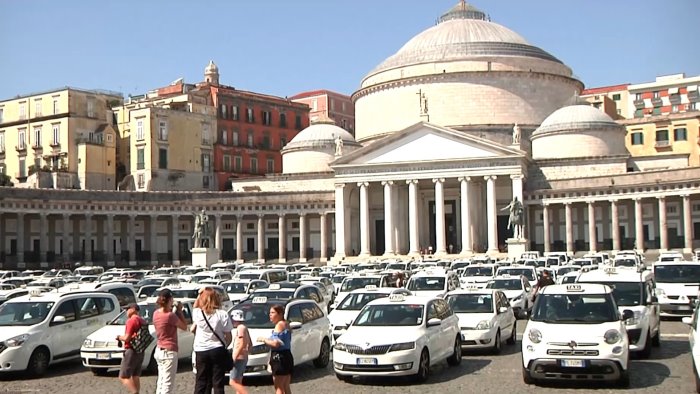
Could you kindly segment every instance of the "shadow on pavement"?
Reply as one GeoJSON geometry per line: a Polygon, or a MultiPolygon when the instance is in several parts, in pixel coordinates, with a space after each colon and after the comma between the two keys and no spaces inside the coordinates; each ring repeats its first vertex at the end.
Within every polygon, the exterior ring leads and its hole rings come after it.
{"type": "MultiPolygon", "coordinates": [[[[40,377],[35,379],[40,379],[51,378],[81,373],[85,372],[86,368],[82,364],[79,359],[60,363],[49,366],[46,375],[40,377]]],[[[34,379],[26,373],[17,371],[19,372],[9,372],[0,374],[0,381],[29,380],[34,379]]]]}
{"type": "MultiPolygon", "coordinates": [[[[464,358],[459,366],[455,367],[450,367],[444,362],[431,367],[431,372],[426,384],[438,384],[452,381],[462,377],[476,372],[484,368],[490,364],[492,360],[480,359],[476,359],[464,358]]],[[[363,378],[354,377],[350,384],[364,386],[412,386],[416,384],[414,380],[410,377],[404,376],[399,377],[361,377],[363,378]]]]}
{"type": "MultiPolygon", "coordinates": [[[[573,389],[590,390],[592,389],[631,390],[648,388],[661,385],[665,379],[672,377],[670,369],[664,364],[650,361],[632,361],[629,368],[630,372],[630,384],[629,388],[619,388],[615,386],[615,382],[589,381],[540,381],[536,384],[543,387],[563,389],[573,389]]],[[[679,375],[674,378],[680,378],[679,375]]]]}
{"type": "MultiPolygon", "coordinates": [[[[673,359],[677,357],[690,352],[690,343],[686,340],[663,340],[662,338],[660,347],[652,347],[652,351],[649,360],[664,360],[673,359]]],[[[642,360],[637,355],[632,360],[642,360]]],[[[688,356],[688,360],[690,360],[690,356],[688,356]]]]}

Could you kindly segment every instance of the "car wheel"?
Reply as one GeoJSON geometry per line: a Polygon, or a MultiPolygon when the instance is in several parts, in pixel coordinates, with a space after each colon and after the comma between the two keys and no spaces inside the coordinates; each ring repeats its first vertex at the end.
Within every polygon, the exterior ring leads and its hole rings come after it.
{"type": "Polygon", "coordinates": [[[96,376],[107,376],[108,372],[108,369],[106,368],[90,368],[91,372],[96,376]]]}
{"type": "Polygon", "coordinates": [[[427,349],[423,349],[421,353],[419,361],[418,370],[415,376],[416,382],[421,383],[425,382],[428,378],[430,370],[430,360],[429,353],[427,349]]]}
{"type": "Polygon", "coordinates": [[[536,383],[534,379],[531,376],[528,370],[524,367],[522,367],[522,374],[523,382],[528,385],[531,385],[536,383]]]}
{"type": "Polygon", "coordinates": [[[41,347],[34,350],[31,356],[28,364],[27,371],[32,377],[39,377],[44,375],[47,371],[50,360],[50,354],[46,348],[41,347]]]}
{"type": "Polygon", "coordinates": [[[623,371],[621,374],[620,378],[616,381],[616,386],[620,388],[628,388],[630,385],[630,380],[629,371],[623,371]]]}
{"type": "Polygon", "coordinates": [[[648,332],[647,337],[644,344],[644,348],[643,350],[639,352],[640,357],[644,359],[648,359],[651,355],[651,349],[652,345],[651,332],[648,332]]]}
{"type": "Polygon", "coordinates": [[[517,321],[514,321],[511,334],[507,341],[507,344],[512,345],[516,344],[517,326],[517,321]]]}
{"type": "Polygon", "coordinates": [[[447,361],[449,366],[457,366],[461,363],[462,359],[461,344],[461,340],[460,336],[457,336],[454,343],[453,349],[453,353],[452,355],[448,357],[447,361]]]}
{"type": "Polygon", "coordinates": [[[652,338],[652,346],[656,347],[660,347],[661,344],[660,339],[660,329],[661,328],[657,329],[656,335],[652,338]]]}
{"type": "Polygon", "coordinates": [[[500,354],[501,350],[501,337],[500,328],[497,332],[495,339],[495,341],[492,348],[492,353],[495,354],[500,354]]]}
{"type": "Polygon", "coordinates": [[[324,338],[321,345],[319,354],[318,358],[314,359],[313,363],[316,368],[325,368],[329,364],[330,356],[330,345],[328,339],[324,338]]]}

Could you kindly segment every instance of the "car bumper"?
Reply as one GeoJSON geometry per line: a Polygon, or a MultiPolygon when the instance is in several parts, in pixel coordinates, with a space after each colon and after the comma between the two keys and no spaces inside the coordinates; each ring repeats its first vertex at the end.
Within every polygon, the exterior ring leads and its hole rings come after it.
{"type": "Polygon", "coordinates": [[[583,359],[585,367],[570,367],[562,366],[562,359],[535,359],[531,360],[527,368],[532,378],[540,380],[582,380],[605,381],[614,381],[620,379],[625,371],[617,360],[601,359],[583,359]]]}
{"type": "Polygon", "coordinates": [[[465,349],[478,349],[492,347],[494,343],[495,339],[496,331],[488,329],[490,330],[461,330],[461,347],[465,349]]]}
{"type": "Polygon", "coordinates": [[[370,355],[363,355],[353,354],[343,351],[333,350],[333,365],[335,373],[339,375],[350,376],[354,375],[367,376],[398,376],[413,375],[417,373],[418,369],[418,356],[414,348],[413,350],[391,352],[390,354],[370,355]],[[359,360],[369,360],[374,360],[373,364],[364,364],[359,360]]]}
{"type": "Polygon", "coordinates": [[[0,355],[0,372],[23,371],[27,369],[28,363],[31,353],[26,350],[23,346],[18,347],[6,348],[0,355]]]}
{"type": "Polygon", "coordinates": [[[660,315],[667,317],[672,317],[676,316],[679,317],[692,316],[694,308],[692,304],[688,303],[659,303],[660,311],[660,315]]]}
{"type": "Polygon", "coordinates": [[[83,366],[90,368],[104,368],[108,369],[113,368],[119,368],[123,358],[124,350],[82,350],[81,348],[80,356],[83,366]]]}

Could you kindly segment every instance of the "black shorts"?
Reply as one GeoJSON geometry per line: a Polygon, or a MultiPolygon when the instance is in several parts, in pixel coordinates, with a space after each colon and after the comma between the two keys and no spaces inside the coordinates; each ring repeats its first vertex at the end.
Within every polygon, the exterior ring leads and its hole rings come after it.
{"type": "Polygon", "coordinates": [[[130,378],[133,376],[140,376],[141,374],[142,366],[144,358],[144,353],[138,353],[131,349],[125,349],[122,360],[120,365],[119,378],[130,378]]]}
{"type": "Polygon", "coordinates": [[[272,372],[272,375],[279,376],[292,375],[294,366],[294,361],[293,356],[290,350],[284,350],[282,351],[272,351],[271,353],[270,364],[272,372]]]}

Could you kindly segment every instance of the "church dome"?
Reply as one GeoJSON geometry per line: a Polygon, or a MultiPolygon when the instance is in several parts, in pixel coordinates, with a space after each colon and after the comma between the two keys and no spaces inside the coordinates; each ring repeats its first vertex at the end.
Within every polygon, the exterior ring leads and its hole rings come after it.
{"type": "Polygon", "coordinates": [[[283,173],[322,172],[330,171],[328,164],[336,158],[336,143],[338,136],[342,141],[341,153],[345,154],[356,149],[361,146],[349,132],[335,125],[334,121],[330,119],[321,119],[315,121],[308,127],[298,133],[281,151],[283,160],[283,173]]]}
{"type": "Polygon", "coordinates": [[[532,143],[533,159],[560,159],[567,158],[613,156],[627,154],[625,143],[625,129],[601,110],[589,105],[571,105],[559,109],[546,118],[542,123],[533,133],[531,139],[532,143]]]}

